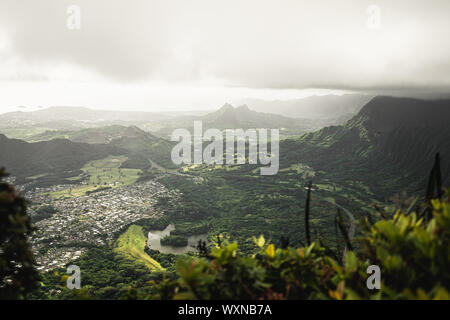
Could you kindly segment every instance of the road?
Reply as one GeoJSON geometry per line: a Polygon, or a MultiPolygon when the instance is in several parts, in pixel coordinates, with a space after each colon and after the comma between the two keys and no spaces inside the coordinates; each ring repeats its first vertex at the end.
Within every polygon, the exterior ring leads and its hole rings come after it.
{"type": "MultiPolygon", "coordinates": [[[[350,222],[350,225],[348,231],[348,238],[350,242],[353,238],[355,233],[355,223],[356,221],[353,215],[349,210],[333,201],[324,198],[315,194],[314,196],[321,199],[326,201],[332,204],[343,211],[348,217],[350,222]]],[[[348,249],[346,244],[344,250],[343,257],[345,261],[345,258],[348,249]]],[[[309,189],[306,186],[305,189],[309,189]]],[[[314,189],[311,188],[312,192],[314,189]]]]}
{"type": "Polygon", "coordinates": [[[177,170],[179,169],[168,169],[163,167],[155,162],[149,158],[148,157],[148,161],[151,163],[152,167],[153,167],[163,172],[165,174],[159,178],[161,178],[167,174],[173,174],[181,176],[193,177],[192,175],[181,173],[177,170]]]}
{"type": "MultiPolygon", "coordinates": [[[[342,206],[330,200],[324,199],[328,202],[333,204],[337,207],[341,209],[346,213],[350,221],[350,226],[348,230],[348,236],[350,242],[353,239],[355,231],[355,219],[353,215],[349,210],[342,206]]],[[[345,258],[347,251],[347,244],[344,249],[343,257],[345,258]]]]}

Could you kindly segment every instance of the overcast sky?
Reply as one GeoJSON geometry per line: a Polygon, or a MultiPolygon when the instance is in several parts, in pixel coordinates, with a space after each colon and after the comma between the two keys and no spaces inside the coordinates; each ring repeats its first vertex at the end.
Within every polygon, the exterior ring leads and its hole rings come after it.
{"type": "Polygon", "coordinates": [[[437,91],[450,92],[450,0],[370,0],[310,1],[290,0],[38,0],[0,0],[0,112],[9,111],[23,105],[32,108],[55,105],[80,105],[97,108],[147,110],[213,109],[224,103],[248,97],[267,99],[290,99],[311,95],[360,91],[365,92],[395,92],[408,95],[418,92],[437,91]],[[67,10],[71,4],[80,7],[80,29],[70,29],[76,21],[76,12],[67,10]]]}

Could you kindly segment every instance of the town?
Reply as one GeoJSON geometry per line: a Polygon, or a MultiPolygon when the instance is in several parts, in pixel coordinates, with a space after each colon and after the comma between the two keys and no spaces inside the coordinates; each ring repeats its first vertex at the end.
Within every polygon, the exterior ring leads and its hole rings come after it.
{"type": "Polygon", "coordinates": [[[31,241],[39,271],[44,272],[60,267],[77,258],[90,247],[111,244],[116,234],[124,227],[140,219],[161,217],[162,213],[155,205],[160,197],[168,197],[173,202],[180,196],[176,190],[169,190],[164,186],[156,181],[145,181],[126,186],[102,190],[91,194],[77,197],[52,197],[50,194],[66,188],[66,185],[58,185],[47,188],[36,188],[23,194],[30,202],[28,209],[32,218],[37,215],[38,210],[44,206],[50,207],[56,212],[49,217],[36,222],[37,231],[33,234],[31,241]]]}

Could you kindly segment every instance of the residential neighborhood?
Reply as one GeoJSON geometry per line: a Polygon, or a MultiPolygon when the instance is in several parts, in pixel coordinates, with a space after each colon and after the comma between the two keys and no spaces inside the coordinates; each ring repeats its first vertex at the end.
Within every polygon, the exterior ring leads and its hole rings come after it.
{"type": "Polygon", "coordinates": [[[122,187],[107,189],[79,197],[54,197],[49,194],[68,188],[66,185],[58,185],[47,188],[36,188],[31,191],[27,191],[24,196],[30,201],[28,209],[31,217],[35,216],[40,208],[44,206],[49,206],[56,212],[49,217],[36,222],[37,231],[33,235],[31,243],[35,253],[39,271],[48,271],[64,265],[70,261],[77,258],[90,247],[111,243],[115,234],[124,227],[138,220],[145,218],[153,218],[161,216],[162,212],[156,208],[155,204],[160,197],[168,197],[174,200],[180,196],[176,190],[170,190],[156,181],[145,181],[122,187]]]}

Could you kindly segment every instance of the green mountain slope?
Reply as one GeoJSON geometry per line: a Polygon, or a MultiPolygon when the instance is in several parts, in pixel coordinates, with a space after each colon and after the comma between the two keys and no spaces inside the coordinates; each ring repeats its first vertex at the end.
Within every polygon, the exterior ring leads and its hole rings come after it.
{"type": "Polygon", "coordinates": [[[150,159],[157,164],[166,168],[177,168],[172,162],[170,156],[173,143],[167,140],[155,136],[142,130],[135,126],[128,126],[114,125],[97,128],[91,128],[73,131],[48,131],[33,136],[28,139],[30,141],[43,141],[58,138],[64,138],[72,141],[93,144],[106,144],[126,150],[130,154],[133,168],[143,169],[149,166],[148,159],[150,159]]]}
{"type": "Polygon", "coordinates": [[[229,104],[226,104],[215,112],[203,116],[201,120],[210,127],[216,127],[220,129],[233,128],[281,128],[286,127],[293,128],[299,126],[299,121],[295,119],[269,113],[263,113],[250,110],[247,105],[243,105],[236,108],[229,104]]]}
{"type": "Polygon", "coordinates": [[[78,143],[67,140],[61,139],[31,143],[15,139],[9,139],[5,136],[0,134],[0,167],[6,167],[11,174],[16,177],[18,183],[23,183],[27,177],[40,176],[40,180],[46,180],[49,184],[61,182],[65,178],[71,177],[81,173],[80,169],[88,162],[105,158],[111,155],[122,155],[128,153],[123,149],[109,145],[92,145],[84,143],[78,143]]]}
{"type": "Polygon", "coordinates": [[[429,101],[412,99],[385,97],[376,97],[369,102],[357,115],[341,126],[328,127],[315,132],[306,134],[295,140],[283,141],[280,150],[286,150],[285,157],[280,158],[284,167],[296,162],[298,158],[304,159],[317,170],[323,170],[329,172],[334,172],[358,174],[382,188],[393,189],[402,186],[407,186],[410,191],[423,190],[425,179],[422,172],[427,172],[436,152],[440,152],[443,159],[443,178],[445,182],[449,182],[450,166],[450,130],[448,126],[450,122],[450,100],[429,101]],[[398,181],[390,186],[393,179],[398,181]]]}
{"type": "Polygon", "coordinates": [[[450,120],[447,111],[450,106],[447,100],[436,103],[443,106],[435,110],[441,117],[427,116],[435,102],[420,100],[416,118],[398,117],[398,111],[405,103],[405,99],[383,98],[374,100],[344,125],[330,127],[292,139],[280,140],[280,169],[275,176],[260,176],[259,165],[221,166],[200,166],[185,168],[187,174],[198,175],[203,178],[202,183],[194,183],[186,177],[171,176],[160,181],[183,192],[183,200],[198,203],[209,216],[192,218],[180,214],[181,209],[173,209],[173,217],[182,221],[190,219],[199,224],[201,219],[211,224],[212,234],[223,233],[242,244],[243,251],[250,252],[251,236],[261,233],[277,241],[281,235],[289,237],[291,243],[299,244],[304,241],[303,215],[305,202],[304,188],[309,181],[313,181],[313,195],[311,216],[313,233],[317,232],[326,239],[334,239],[333,220],[337,204],[353,213],[356,219],[364,215],[377,216],[373,204],[381,207],[392,203],[389,198],[404,191],[410,196],[423,196],[435,153],[440,151],[443,185],[449,185],[450,131],[444,124],[450,120]],[[393,106],[384,109],[386,101],[393,106]],[[388,127],[383,119],[391,119],[388,127]]]}
{"type": "Polygon", "coordinates": [[[155,133],[163,137],[169,137],[174,129],[179,128],[185,128],[193,132],[193,125],[194,121],[201,121],[203,126],[203,130],[211,128],[216,128],[221,130],[228,129],[245,129],[268,128],[280,129],[280,135],[298,135],[312,130],[318,127],[322,127],[320,121],[316,121],[309,119],[291,118],[276,114],[259,112],[252,110],[246,105],[235,107],[227,103],[216,111],[202,116],[192,116],[180,117],[167,122],[164,124],[163,128],[156,130],[155,133]]]}

